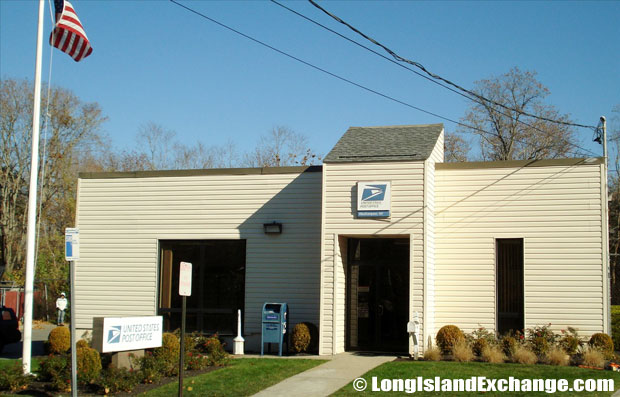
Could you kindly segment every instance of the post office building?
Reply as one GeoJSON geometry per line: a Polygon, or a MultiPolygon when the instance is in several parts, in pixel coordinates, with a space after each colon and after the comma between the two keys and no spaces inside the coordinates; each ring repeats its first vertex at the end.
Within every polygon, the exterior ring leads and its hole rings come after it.
{"type": "Polygon", "coordinates": [[[416,343],[407,331],[409,322],[419,324],[417,343],[421,351],[442,325],[455,324],[468,333],[482,326],[501,333],[550,323],[556,332],[572,325],[582,336],[610,331],[606,189],[605,166],[602,158],[580,158],[527,161],[444,163],[444,126],[424,125],[349,128],[319,166],[106,173],[81,173],[79,178],[76,225],[80,232],[80,257],[75,270],[76,326],[82,330],[92,329],[93,317],[110,317],[162,315],[166,331],[181,327],[181,298],[178,293],[180,262],[192,262],[192,294],[187,299],[187,329],[234,338],[237,327],[237,310],[241,309],[246,350],[260,351],[261,312],[264,302],[287,302],[291,325],[309,321],[319,328],[319,354],[333,354],[351,350],[413,352],[416,343]]]}

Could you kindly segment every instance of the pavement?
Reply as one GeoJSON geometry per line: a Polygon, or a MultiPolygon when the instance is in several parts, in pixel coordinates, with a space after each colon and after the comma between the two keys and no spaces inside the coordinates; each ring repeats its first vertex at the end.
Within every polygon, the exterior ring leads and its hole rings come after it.
{"type": "MultiPolygon", "coordinates": [[[[33,326],[32,333],[31,356],[45,356],[44,342],[47,341],[49,334],[52,329],[56,328],[56,324],[35,322],[33,326]]],[[[0,359],[14,359],[22,357],[23,341],[23,330],[20,325],[20,331],[22,331],[22,341],[11,344],[5,345],[0,355],[0,359]]]]}
{"type": "MultiPolygon", "coordinates": [[[[322,396],[328,396],[362,375],[372,369],[386,362],[393,361],[396,357],[392,355],[375,355],[362,353],[346,352],[331,357],[328,362],[296,375],[288,378],[277,384],[265,389],[253,396],[268,397],[311,396],[315,397],[322,396]]],[[[327,357],[318,357],[319,359],[327,357]]]]}

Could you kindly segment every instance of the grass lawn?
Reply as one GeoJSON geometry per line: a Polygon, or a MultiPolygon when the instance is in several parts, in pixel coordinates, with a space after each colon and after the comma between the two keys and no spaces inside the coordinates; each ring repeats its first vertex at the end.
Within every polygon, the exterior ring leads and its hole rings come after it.
{"type": "MultiPolygon", "coordinates": [[[[589,370],[576,367],[563,367],[542,365],[492,364],[477,362],[460,363],[454,362],[401,361],[386,363],[362,375],[367,382],[368,387],[364,393],[355,391],[351,382],[332,396],[360,396],[372,394],[371,387],[371,381],[373,376],[377,377],[377,383],[380,384],[381,379],[411,379],[420,376],[424,378],[433,378],[437,376],[452,379],[466,379],[477,376],[484,376],[489,379],[506,379],[511,376],[520,379],[567,379],[570,388],[574,379],[613,379],[615,388],[620,387],[620,373],[611,371],[589,370]]],[[[419,396],[455,396],[459,395],[510,396],[547,396],[550,394],[543,392],[473,392],[462,393],[450,392],[425,392],[416,391],[414,395],[419,396]]],[[[604,393],[600,392],[565,392],[559,394],[566,396],[586,395],[591,396],[611,396],[613,392],[604,393]]],[[[403,395],[403,392],[380,392],[381,395],[403,395]]]]}
{"type": "MultiPolygon", "coordinates": [[[[21,366],[21,359],[0,359],[0,371],[1,371],[5,368],[15,365],[15,363],[19,363],[21,366]]],[[[35,372],[38,371],[39,367],[39,359],[36,357],[32,357],[31,360],[31,372],[35,372]]]]}
{"type": "MultiPolygon", "coordinates": [[[[207,396],[248,396],[258,392],[289,377],[326,362],[324,360],[306,359],[243,358],[230,360],[230,366],[218,370],[191,378],[184,378],[184,395],[207,396]]],[[[145,394],[148,396],[169,396],[178,394],[178,381],[150,391],[145,394]]]]}

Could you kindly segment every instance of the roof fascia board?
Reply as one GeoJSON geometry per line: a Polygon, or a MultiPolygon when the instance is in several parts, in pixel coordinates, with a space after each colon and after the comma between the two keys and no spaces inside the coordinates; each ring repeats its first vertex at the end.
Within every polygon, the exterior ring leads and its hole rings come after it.
{"type": "Polygon", "coordinates": [[[230,175],[260,175],[283,174],[298,174],[308,172],[322,172],[322,165],[314,165],[312,166],[278,167],[250,168],[233,168],[211,169],[175,170],[144,171],[122,172],[82,172],[77,176],[81,179],[107,179],[130,178],[174,177],[199,176],[230,175]]]}

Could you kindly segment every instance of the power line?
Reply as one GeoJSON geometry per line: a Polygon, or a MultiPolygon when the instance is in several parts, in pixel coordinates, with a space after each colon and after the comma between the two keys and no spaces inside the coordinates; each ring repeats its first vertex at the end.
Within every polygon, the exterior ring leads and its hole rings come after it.
{"type": "Polygon", "coordinates": [[[592,129],[596,129],[596,127],[553,119],[548,118],[528,113],[522,110],[512,108],[487,98],[463,87],[427,70],[423,65],[418,62],[410,60],[399,55],[381,43],[368,36],[348,23],[337,16],[324,9],[313,0],[308,0],[311,4],[332,18],[355,32],[374,44],[382,48],[398,61],[410,64],[420,69],[433,78],[444,82],[464,92],[481,100],[520,114],[545,121],[570,126],[592,129]]]}
{"type": "MultiPolygon", "coordinates": [[[[472,97],[461,92],[425,75],[374,50],[328,27],[282,4],[275,0],[269,0],[273,3],[318,26],[360,47],[365,49],[382,58],[421,77],[467,99],[482,105],[485,106],[486,103],[476,97],[472,97]]],[[[511,115],[495,110],[500,114],[537,131],[545,134],[546,132],[535,126],[522,120],[518,119],[511,115]]],[[[597,154],[589,150],[570,142],[569,144],[595,155],[597,154]]]]}
{"type": "MultiPolygon", "coordinates": [[[[182,4],[175,0],[169,0],[174,4],[191,12],[215,24],[276,52],[335,78],[389,100],[449,122],[500,138],[501,136],[493,132],[487,131],[480,128],[463,123],[441,115],[418,107],[388,95],[375,90],[331,72],[283,51],[253,37],[239,31],[212,18],[189,7],[182,4]]],[[[597,156],[597,154],[589,150],[570,143],[573,146],[597,156]]],[[[515,141],[523,143],[523,141],[514,139],[515,141]]]]}

